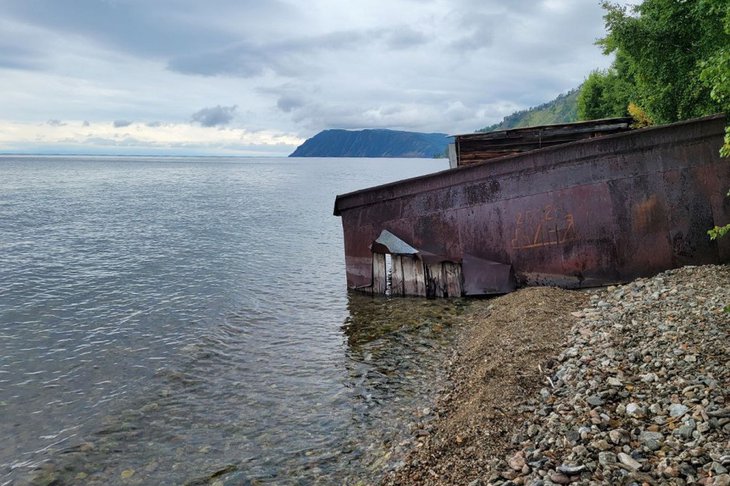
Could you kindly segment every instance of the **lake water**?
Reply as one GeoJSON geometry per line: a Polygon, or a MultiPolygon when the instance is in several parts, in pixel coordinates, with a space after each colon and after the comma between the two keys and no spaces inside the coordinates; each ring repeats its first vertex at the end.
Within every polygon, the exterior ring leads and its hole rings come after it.
{"type": "Polygon", "coordinates": [[[411,435],[442,382],[444,357],[449,356],[455,318],[465,305],[459,301],[373,298],[346,292],[341,224],[332,214],[335,194],[447,168],[446,160],[404,159],[318,159],[15,157],[0,157],[0,484],[182,484],[370,484],[399,461],[411,435]]]}

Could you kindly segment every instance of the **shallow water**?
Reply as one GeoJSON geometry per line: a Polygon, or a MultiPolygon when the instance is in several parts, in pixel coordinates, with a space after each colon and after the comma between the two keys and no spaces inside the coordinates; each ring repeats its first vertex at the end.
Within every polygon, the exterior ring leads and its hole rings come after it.
{"type": "Polygon", "coordinates": [[[149,484],[339,484],[374,478],[397,463],[410,431],[442,382],[442,365],[463,302],[373,298],[346,293],[340,220],[331,215],[335,194],[446,168],[444,160],[62,158],[0,157],[0,484],[48,483],[149,484]]]}

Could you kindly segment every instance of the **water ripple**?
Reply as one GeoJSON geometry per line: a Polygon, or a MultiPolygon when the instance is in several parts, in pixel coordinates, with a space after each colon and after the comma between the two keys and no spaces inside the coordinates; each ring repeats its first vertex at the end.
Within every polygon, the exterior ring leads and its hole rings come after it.
{"type": "Polygon", "coordinates": [[[255,480],[279,484],[344,483],[383,471],[385,453],[389,464],[397,461],[397,449],[415,422],[413,411],[431,400],[440,375],[439,358],[447,353],[453,319],[462,304],[416,300],[395,301],[349,296],[345,293],[340,220],[330,215],[335,194],[445,167],[443,161],[417,160],[161,159],[0,157],[0,415],[0,484],[49,479],[63,483],[116,484],[132,471],[137,481],[148,484],[180,484],[216,478],[226,484],[242,484],[255,480]]]}

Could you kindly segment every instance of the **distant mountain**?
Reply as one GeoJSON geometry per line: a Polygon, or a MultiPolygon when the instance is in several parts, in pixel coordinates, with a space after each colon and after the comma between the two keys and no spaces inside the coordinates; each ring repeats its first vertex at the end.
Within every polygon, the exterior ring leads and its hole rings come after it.
{"type": "MultiPolygon", "coordinates": [[[[376,129],[354,130],[330,129],[321,132],[307,140],[292,153],[291,157],[446,157],[447,147],[452,139],[445,133],[426,133],[376,129]]],[[[580,89],[578,87],[548,102],[526,110],[519,111],[507,116],[499,123],[476,130],[478,132],[487,132],[533,126],[566,123],[578,121],[577,110],[577,99],[580,89]]]]}
{"type": "Polygon", "coordinates": [[[477,130],[477,132],[487,132],[503,130],[514,128],[554,124],[567,123],[578,121],[577,110],[577,99],[580,88],[579,87],[560,95],[553,100],[538,106],[527,110],[519,111],[507,116],[499,123],[477,130]]]}
{"type": "Polygon", "coordinates": [[[445,157],[450,137],[442,133],[425,133],[376,129],[355,130],[331,129],[321,132],[307,140],[292,153],[289,157],[421,157],[426,158],[445,157]]]}

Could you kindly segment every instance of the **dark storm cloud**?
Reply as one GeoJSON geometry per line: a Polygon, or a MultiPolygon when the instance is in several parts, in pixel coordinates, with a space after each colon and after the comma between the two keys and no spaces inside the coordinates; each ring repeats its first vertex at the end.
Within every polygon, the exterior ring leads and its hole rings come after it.
{"type": "Polygon", "coordinates": [[[218,105],[214,107],[203,108],[192,115],[192,120],[205,127],[209,127],[225,125],[229,123],[233,120],[237,106],[222,106],[218,105]]]}
{"type": "Polygon", "coordinates": [[[121,128],[126,127],[132,124],[133,122],[134,121],[124,120],[115,120],[112,125],[116,128],[121,128]]]}

